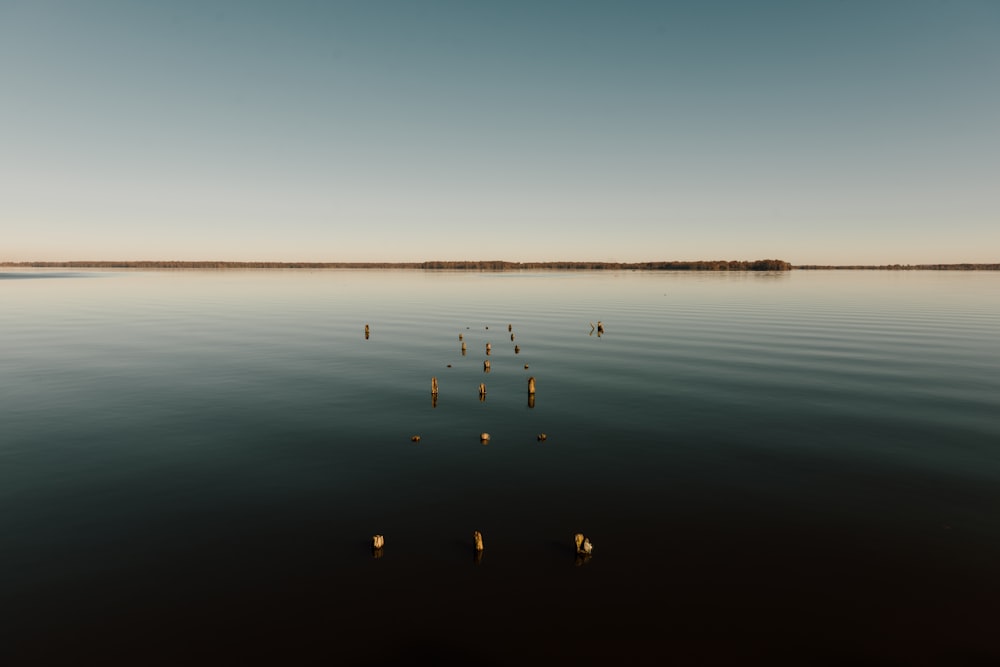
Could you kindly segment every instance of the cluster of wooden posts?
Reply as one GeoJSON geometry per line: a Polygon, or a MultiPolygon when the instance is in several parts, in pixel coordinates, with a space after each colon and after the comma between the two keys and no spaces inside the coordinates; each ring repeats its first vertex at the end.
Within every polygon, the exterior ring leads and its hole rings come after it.
{"type": "MultiPolygon", "coordinates": [[[[528,407],[533,408],[535,403],[536,383],[534,376],[530,376],[527,381],[528,407]]],[[[436,408],[439,389],[437,377],[431,377],[431,384],[432,406],[436,408]]],[[[591,321],[591,336],[596,331],[598,338],[604,334],[604,324],[598,319],[596,326],[591,321]]],[[[480,400],[485,401],[487,393],[486,383],[480,383],[478,389],[480,400]]],[[[458,337],[461,344],[461,353],[464,357],[467,352],[467,345],[463,334],[459,333],[458,337]]],[[[492,369],[491,360],[486,358],[483,363],[484,373],[490,373],[492,369]]],[[[364,327],[364,335],[366,340],[370,338],[370,325],[366,323],[364,327]]],[[[511,342],[515,340],[516,336],[512,329],[512,324],[507,324],[511,342]]],[[[485,348],[486,357],[492,354],[492,344],[487,342],[485,348]]],[[[484,443],[489,442],[489,433],[483,433],[480,439],[484,443]]],[[[538,441],[544,441],[548,436],[543,433],[538,435],[538,441]]],[[[520,354],[520,345],[514,345],[514,354],[520,354]]],[[[415,442],[420,442],[420,436],[415,435],[410,438],[415,442]]],[[[529,364],[524,364],[525,369],[529,368],[529,364]]]]}
{"type": "MultiPolygon", "coordinates": [[[[528,387],[529,407],[534,407],[535,383],[535,377],[528,377],[528,387]]],[[[437,378],[432,376],[431,381],[431,388],[432,398],[437,396],[439,392],[437,378]]],[[[464,339],[464,335],[460,332],[458,336],[461,346],[461,352],[464,357],[467,352],[467,345],[464,339]]],[[[485,383],[480,383],[478,388],[480,400],[484,401],[487,393],[485,383]]],[[[483,361],[483,367],[484,373],[490,373],[492,369],[491,360],[487,359],[483,361]]],[[[490,356],[492,352],[492,346],[490,342],[486,342],[485,351],[486,356],[490,356]]],[[[515,335],[512,330],[512,325],[508,323],[508,330],[512,343],[515,339],[515,335]]],[[[515,345],[513,349],[516,355],[520,353],[520,349],[519,345],[515,345]]],[[[523,368],[528,369],[528,364],[525,364],[523,368]]]]}
{"type": "MultiPolygon", "coordinates": [[[[581,533],[576,533],[574,537],[575,551],[578,565],[590,559],[593,551],[593,546],[590,540],[581,533]]],[[[385,539],[384,535],[376,534],[371,538],[371,547],[374,558],[380,558],[384,555],[385,539]]],[[[481,531],[474,531],[473,536],[474,551],[477,564],[480,560],[485,550],[483,537],[481,531]]],[[[528,406],[533,409],[536,390],[536,381],[532,375],[527,381],[528,399],[528,406]]],[[[437,377],[431,377],[431,383],[432,405],[436,406],[436,399],[439,393],[439,389],[437,377]]],[[[601,336],[604,332],[603,322],[598,321],[596,327],[591,322],[591,335],[596,330],[597,335],[601,336]]],[[[467,352],[467,345],[461,332],[458,337],[461,344],[461,352],[464,357],[467,352]]],[[[480,400],[485,400],[486,392],[486,383],[479,383],[479,389],[480,400]]],[[[483,431],[480,435],[480,442],[487,445],[490,440],[490,434],[483,431]]],[[[485,359],[483,365],[484,373],[489,373],[491,369],[491,360],[485,359]]],[[[515,340],[515,335],[512,329],[512,324],[507,324],[511,342],[515,340]]],[[[365,324],[364,333],[366,341],[370,336],[370,324],[365,324]]],[[[485,348],[486,355],[490,356],[492,352],[492,344],[487,342],[485,348]]],[[[541,432],[536,438],[540,441],[547,440],[547,434],[541,432]]],[[[411,441],[420,442],[422,436],[412,435],[411,441]]],[[[515,355],[520,352],[520,346],[515,344],[514,349],[515,355]]],[[[523,368],[528,369],[528,363],[523,368]]]]}
{"type": "MultiPolygon", "coordinates": [[[[536,385],[536,379],[532,375],[527,381],[528,408],[534,408],[535,403],[536,385]]],[[[439,391],[438,379],[435,375],[431,380],[431,386],[432,406],[436,408],[439,391]]],[[[478,390],[480,401],[486,401],[487,389],[485,383],[479,383],[478,390]]],[[[468,347],[463,334],[459,333],[458,338],[461,344],[461,353],[465,357],[468,347]]],[[[483,363],[483,370],[487,375],[492,369],[491,359],[486,359],[483,363]]],[[[490,434],[484,431],[480,436],[480,442],[487,445],[490,440],[490,434]]],[[[488,341],[485,346],[485,356],[490,356],[492,352],[492,344],[488,341]]],[[[512,329],[512,324],[507,324],[511,342],[515,340],[516,336],[512,329]]],[[[541,433],[536,436],[539,442],[547,440],[547,434],[541,433]]],[[[421,435],[411,435],[411,442],[421,442],[421,435]]],[[[370,326],[365,323],[365,338],[368,339],[370,335],[370,326]]],[[[514,354],[520,354],[520,345],[514,345],[514,354]]],[[[529,368],[529,364],[524,364],[525,369],[529,368]]]]}
{"type": "MultiPolygon", "coordinates": [[[[577,565],[589,560],[593,552],[593,545],[590,540],[581,533],[574,534],[575,551],[577,558],[577,565]]],[[[384,535],[380,534],[372,535],[371,542],[371,549],[374,558],[379,559],[384,556],[385,539],[384,535]]],[[[480,560],[485,550],[483,535],[479,530],[473,532],[473,546],[477,564],[480,560]]]]}

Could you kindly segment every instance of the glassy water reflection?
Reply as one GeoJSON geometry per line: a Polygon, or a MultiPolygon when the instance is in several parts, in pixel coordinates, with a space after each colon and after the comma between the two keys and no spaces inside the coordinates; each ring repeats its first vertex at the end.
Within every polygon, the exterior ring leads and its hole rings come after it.
{"type": "Polygon", "coordinates": [[[486,273],[273,270],[61,273],[58,280],[5,279],[46,272],[5,272],[0,287],[0,424],[0,588],[11,641],[1,651],[45,661],[91,655],[112,661],[173,662],[183,655],[285,659],[311,655],[353,665],[414,661],[522,664],[525,660],[730,662],[967,661],[1000,657],[996,640],[1000,496],[1000,275],[985,273],[794,272],[777,274],[631,273],[486,273]],[[593,541],[592,554],[578,554],[573,536],[580,531],[593,541]],[[475,552],[473,531],[481,531],[486,548],[475,552]],[[385,534],[385,547],[372,552],[374,534],[385,534]]]}

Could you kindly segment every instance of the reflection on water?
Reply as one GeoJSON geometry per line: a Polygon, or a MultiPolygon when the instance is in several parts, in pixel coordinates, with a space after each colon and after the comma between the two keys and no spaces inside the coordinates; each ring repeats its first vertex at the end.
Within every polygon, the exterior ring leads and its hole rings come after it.
{"type": "Polygon", "coordinates": [[[36,271],[19,271],[15,272],[0,272],[0,280],[40,279],[82,278],[97,277],[101,274],[90,272],[60,272],[46,271],[42,272],[36,271]]]}
{"type": "Polygon", "coordinates": [[[627,659],[665,650],[682,662],[738,662],[747,654],[810,663],[821,645],[846,664],[874,656],[903,663],[995,654],[992,591],[1000,588],[995,508],[1000,506],[1000,274],[805,272],[772,275],[617,272],[515,274],[336,271],[101,272],[105,280],[23,280],[0,289],[0,424],[0,546],[4,626],[15,639],[0,649],[67,662],[59,647],[83,646],[136,659],[181,631],[234,658],[251,652],[237,637],[272,637],[275,646],[315,647],[336,627],[339,659],[362,664],[373,641],[405,649],[429,638],[464,655],[464,640],[493,647],[501,665],[530,653],[552,660],[627,659]],[[489,567],[470,567],[467,534],[477,526],[491,539],[489,567]],[[597,538],[600,554],[573,554],[566,539],[580,525],[597,538]],[[518,346],[498,344],[486,362],[476,354],[514,321],[518,346]],[[371,559],[358,546],[377,529],[392,537],[390,559],[373,542],[371,559]],[[548,634],[503,633],[511,618],[548,634]],[[491,603],[466,616],[470,591],[491,603]],[[545,394],[536,404],[532,378],[545,394]]]}

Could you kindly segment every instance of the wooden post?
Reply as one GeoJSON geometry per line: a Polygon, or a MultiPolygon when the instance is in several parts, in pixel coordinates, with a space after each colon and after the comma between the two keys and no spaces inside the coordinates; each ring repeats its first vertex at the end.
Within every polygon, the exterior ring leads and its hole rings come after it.
{"type": "Polygon", "coordinates": [[[461,342],[463,339],[463,335],[461,332],[458,336],[458,338],[461,342]]]}
{"type": "Polygon", "coordinates": [[[535,385],[535,380],[534,376],[530,376],[528,380],[528,391],[529,395],[534,395],[536,390],[535,385]]]}
{"type": "Polygon", "coordinates": [[[478,552],[482,552],[484,549],[482,534],[478,531],[474,531],[473,539],[474,539],[475,550],[478,552]]]}
{"type": "Polygon", "coordinates": [[[485,360],[484,363],[484,371],[485,373],[489,373],[491,369],[491,364],[490,360],[485,360]]]}
{"type": "Polygon", "coordinates": [[[439,393],[438,390],[438,382],[436,377],[432,377],[431,384],[431,391],[432,395],[436,395],[439,393]]]}
{"type": "Polygon", "coordinates": [[[513,333],[511,333],[510,338],[511,341],[514,341],[515,339],[515,334],[513,333]]]}
{"type": "Polygon", "coordinates": [[[512,325],[510,324],[508,324],[508,330],[509,332],[512,331],[512,325]]]}
{"type": "Polygon", "coordinates": [[[514,350],[515,354],[518,354],[520,351],[520,349],[518,345],[515,345],[514,350]]]}
{"type": "Polygon", "coordinates": [[[492,344],[488,343],[486,345],[486,355],[490,355],[491,353],[491,345],[492,344]]]}
{"type": "Polygon", "coordinates": [[[481,443],[485,445],[489,443],[490,439],[490,434],[486,432],[484,432],[480,434],[480,439],[481,443]]]}
{"type": "Polygon", "coordinates": [[[574,537],[576,545],[576,553],[579,555],[591,555],[593,547],[589,539],[585,537],[582,533],[577,533],[574,537]]]}
{"type": "Polygon", "coordinates": [[[369,340],[370,333],[370,329],[369,324],[365,324],[365,330],[364,332],[366,341],[368,338],[369,340]]]}
{"type": "Polygon", "coordinates": [[[486,393],[486,388],[484,383],[480,383],[479,386],[479,394],[481,398],[485,397],[486,393]]]}

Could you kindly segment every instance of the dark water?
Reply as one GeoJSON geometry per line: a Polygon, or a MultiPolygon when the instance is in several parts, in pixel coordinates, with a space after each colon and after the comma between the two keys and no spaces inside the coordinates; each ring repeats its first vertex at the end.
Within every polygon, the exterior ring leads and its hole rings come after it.
{"type": "Polygon", "coordinates": [[[991,664],[1000,659],[1000,273],[794,272],[790,274],[618,273],[447,273],[352,271],[0,273],[0,658],[19,663],[329,662],[335,664],[991,664]],[[593,539],[593,557],[580,563],[572,545],[576,531],[593,539]],[[376,560],[367,544],[375,532],[387,536],[382,557],[376,560]],[[476,563],[472,531],[482,530],[487,550],[476,563]],[[538,383],[533,407],[526,392],[529,375],[538,383]],[[441,388],[435,405],[429,392],[433,376],[441,388]]]}

